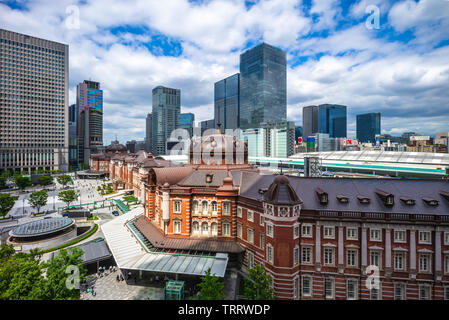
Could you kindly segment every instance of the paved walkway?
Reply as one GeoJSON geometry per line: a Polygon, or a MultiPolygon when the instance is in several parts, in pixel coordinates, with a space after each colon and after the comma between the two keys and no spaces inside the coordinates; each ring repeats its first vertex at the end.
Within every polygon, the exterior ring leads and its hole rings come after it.
{"type": "Polygon", "coordinates": [[[138,280],[137,284],[134,284],[132,279],[129,284],[125,281],[121,281],[117,282],[116,277],[119,271],[116,272],[100,278],[95,282],[94,289],[97,292],[95,297],[91,293],[81,292],[81,300],[164,300],[164,288],[150,286],[147,280],[138,280]]]}

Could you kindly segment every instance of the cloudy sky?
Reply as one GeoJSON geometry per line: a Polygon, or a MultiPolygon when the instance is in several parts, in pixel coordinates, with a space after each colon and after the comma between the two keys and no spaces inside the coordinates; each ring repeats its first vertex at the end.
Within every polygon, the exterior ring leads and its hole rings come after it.
{"type": "Polygon", "coordinates": [[[332,103],[348,105],[348,137],[355,137],[355,114],[367,112],[382,112],[382,133],[398,135],[407,130],[432,135],[440,131],[449,131],[449,0],[360,0],[356,1],[316,0],[125,0],[29,0],[0,0],[0,27],[14,31],[69,44],[70,85],[69,103],[75,103],[76,84],[86,79],[99,81],[104,91],[104,141],[106,145],[117,136],[122,143],[132,139],[142,139],[145,135],[145,117],[151,110],[151,91],[157,84],[181,89],[182,112],[194,112],[197,122],[213,118],[213,87],[215,82],[239,71],[239,54],[263,41],[286,50],[288,59],[287,86],[288,119],[302,125],[302,107],[313,104],[332,103]]]}

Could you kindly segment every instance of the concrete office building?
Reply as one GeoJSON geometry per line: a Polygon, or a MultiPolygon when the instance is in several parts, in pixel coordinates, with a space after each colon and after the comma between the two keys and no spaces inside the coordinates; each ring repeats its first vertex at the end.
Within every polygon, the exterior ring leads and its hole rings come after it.
{"type": "Polygon", "coordinates": [[[155,155],[163,155],[167,154],[167,142],[172,132],[180,126],[180,116],[181,90],[159,86],[154,88],[152,92],[153,97],[152,104],[152,153],[155,155]]]}
{"type": "Polygon", "coordinates": [[[77,85],[77,110],[78,158],[78,163],[89,164],[90,155],[99,153],[103,151],[103,92],[100,88],[100,83],[84,79],[84,82],[77,85]]]}
{"type": "Polygon", "coordinates": [[[38,169],[58,169],[65,172],[68,168],[68,54],[69,50],[68,45],[0,29],[0,171],[9,170],[28,172],[38,169]]]}
{"type": "Polygon", "coordinates": [[[303,133],[304,137],[314,136],[317,133],[328,133],[331,138],[343,137],[347,137],[347,107],[342,105],[323,104],[318,106],[308,106],[303,108],[303,133]]]}
{"type": "Polygon", "coordinates": [[[215,127],[218,127],[218,123],[220,123],[223,130],[228,129],[236,129],[240,127],[239,120],[239,109],[240,92],[239,87],[240,81],[240,74],[238,73],[215,83],[214,88],[214,113],[215,127]]]}
{"type": "Polygon", "coordinates": [[[280,49],[274,47],[265,43],[263,43],[255,47],[246,51],[240,55],[240,108],[239,125],[241,129],[254,128],[259,128],[261,123],[276,122],[286,121],[287,114],[286,97],[286,53],[280,49]]]}
{"type": "Polygon", "coordinates": [[[201,135],[203,135],[206,130],[210,129],[214,129],[215,127],[215,119],[211,119],[209,120],[201,121],[200,123],[201,135]]]}

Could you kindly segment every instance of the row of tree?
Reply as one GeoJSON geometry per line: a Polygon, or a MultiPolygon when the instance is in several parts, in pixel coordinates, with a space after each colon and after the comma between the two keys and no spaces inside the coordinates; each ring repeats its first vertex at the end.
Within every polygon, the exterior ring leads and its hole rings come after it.
{"type": "Polygon", "coordinates": [[[56,257],[47,262],[41,262],[41,256],[36,249],[28,253],[16,253],[12,245],[2,245],[0,248],[0,300],[80,300],[80,295],[79,286],[77,290],[77,283],[83,281],[87,271],[81,263],[82,249],[76,248],[62,249],[56,257]],[[73,272],[74,269],[79,272],[73,272]]]}
{"type": "MultiPolygon", "coordinates": [[[[22,191],[29,187],[33,185],[30,177],[18,175],[13,176],[13,181],[17,187],[22,191]]],[[[37,178],[37,184],[43,186],[47,186],[53,184],[54,180],[53,176],[49,175],[44,175],[37,178]]],[[[0,189],[6,188],[6,183],[11,177],[9,171],[4,171],[0,177],[0,189]]],[[[59,183],[65,187],[68,184],[72,182],[71,176],[63,174],[57,177],[56,179],[59,183]]]]}

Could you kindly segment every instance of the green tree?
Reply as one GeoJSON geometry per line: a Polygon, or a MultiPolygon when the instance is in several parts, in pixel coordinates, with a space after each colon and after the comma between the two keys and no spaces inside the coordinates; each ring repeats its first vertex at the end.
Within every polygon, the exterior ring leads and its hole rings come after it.
{"type": "Polygon", "coordinates": [[[58,198],[69,206],[70,204],[78,199],[78,194],[73,190],[65,190],[67,191],[63,191],[58,194],[58,198]]]}
{"type": "Polygon", "coordinates": [[[76,282],[67,278],[71,275],[71,270],[67,267],[73,266],[79,269],[78,277],[79,281],[78,284],[83,280],[86,274],[86,270],[82,264],[82,260],[81,258],[84,253],[82,249],[78,248],[69,248],[60,250],[57,256],[50,261],[47,265],[46,276],[47,281],[45,285],[45,293],[48,299],[59,300],[80,300],[80,291],[76,287],[76,282]],[[67,285],[67,281],[73,287],[69,289],[67,285]]]}
{"type": "Polygon", "coordinates": [[[0,194],[0,217],[5,217],[14,205],[16,200],[17,200],[17,197],[12,196],[9,194],[0,194]]]}
{"type": "Polygon", "coordinates": [[[2,176],[0,176],[0,189],[5,189],[6,187],[6,178],[2,176]]]}
{"type": "Polygon", "coordinates": [[[249,270],[249,279],[244,279],[244,295],[247,299],[252,300],[274,300],[274,295],[273,290],[271,286],[271,278],[265,271],[264,267],[261,265],[256,265],[255,267],[249,270]]]}
{"type": "Polygon", "coordinates": [[[57,179],[58,183],[59,183],[64,186],[71,182],[72,182],[72,180],[70,176],[68,175],[63,174],[63,175],[58,176],[57,179]]]}
{"type": "Polygon", "coordinates": [[[3,260],[7,259],[15,253],[15,249],[14,249],[13,245],[9,245],[3,244],[4,245],[0,245],[0,264],[3,260]]]}
{"type": "Polygon", "coordinates": [[[31,179],[28,177],[20,176],[16,176],[14,180],[15,180],[15,183],[18,188],[23,191],[24,190],[28,187],[32,185],[31,179]]]}
{"type": "Polygon", "coordinates": [[[33,208],[37,209],[37,213],[39,213],[41,207],[46,205],[47,203],[48,196],[47,191],[43,190],[39,191],[38,191],[31,193],[28,201],[33,208]]]}
{"type": "Polygon", "coordinates": [[[53,182],[53,177],[49,175],[44,175],[46,176],[42,176],[38,177],[37,181],[39,185],[44,186],[51,185],[53,182]]]}
{"type": "Polygon", "coordinates": [[[224,291],[224,284],[220,281],[219,277],[210,274],[211,269],[209,268],[206,272],[205,276],[201,278],[201,283],[197,284],[200,288],[199,297],[198,295],[198,300],[225,300],[224,291]]]}

